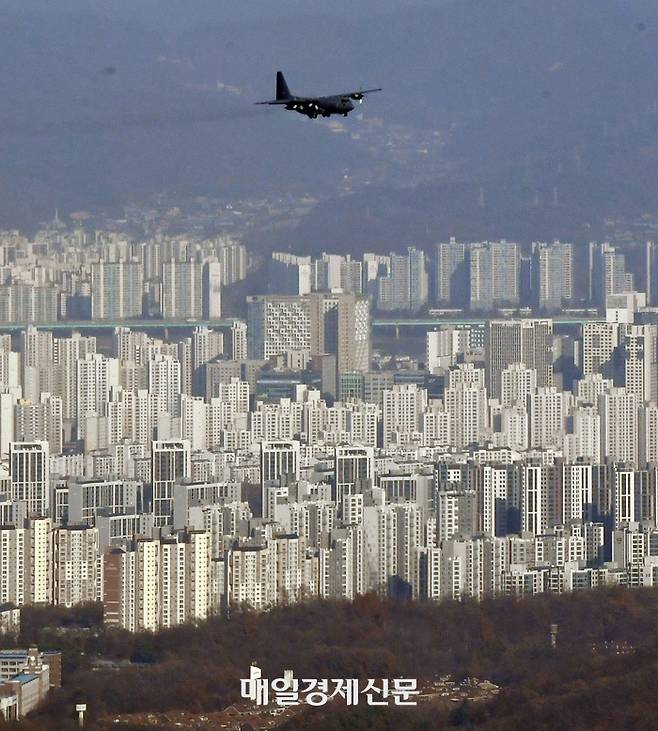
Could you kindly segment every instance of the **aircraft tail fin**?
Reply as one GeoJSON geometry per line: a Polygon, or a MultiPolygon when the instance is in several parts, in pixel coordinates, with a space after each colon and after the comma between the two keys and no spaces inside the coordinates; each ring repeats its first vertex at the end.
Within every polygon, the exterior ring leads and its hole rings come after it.
{"type": "Polygon", "coordinates": [[[287,100],[292,98],[292,95],[287,84],[284,76],[282,72],[278,70],[276,77],[276,100],[279,101],[287,100]]]}

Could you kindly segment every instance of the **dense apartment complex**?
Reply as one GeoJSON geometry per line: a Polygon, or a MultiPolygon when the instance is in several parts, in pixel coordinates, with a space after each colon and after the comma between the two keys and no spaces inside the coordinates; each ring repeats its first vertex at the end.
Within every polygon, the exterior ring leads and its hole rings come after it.
{"type": "MultiPolygon", "coordinates": [[[[0,602],[10,612],[26,604],[74,605],[102,601],[106,623],[134,631],[173,626],[245,605],[260,610],[317,596],[350,599],[367,591],[430,600],[571,591],[612,583],[635,587],[658,584],[658,319],[644,292],[634,292],[622,253],[607,243],[590,247],[591,300],[605,293],[605,315],[564,322],[546,315],[574,298],[572,245],[536,242],[528,255],[513,242],[441,243],[429,254],[410,246],[404,254],[306,257],[274,252],[267,292],[246,297],[246,320],[219,321],[223,285],[247,275],[241,245],[225,240],[160,239],[139,244],[101,235],[76,263],[79,279],[70,279],[72,308],[88,297],[94,318],[110,322],[107,331],[66,332],[47,325],[0,336],[0,602]],[[499,313],[487,319],[415,321],[414,341],[397,340],[394,355],[373,340],[371,310],[418,312],[432,302],[479,311],[524,305],[529,285],[535,297],[535,317],[499,313]],[[164,327],[159,338],[129,320],[155,310],[185,327],[175,336],[164,327]]],[[[36,252],[45,257],[74,244],[60,239],[57,244],[0,246],[14,274],[36,252]]],[[[647,263],[653,265],[653,246],[646,246],[647,263]]]]}

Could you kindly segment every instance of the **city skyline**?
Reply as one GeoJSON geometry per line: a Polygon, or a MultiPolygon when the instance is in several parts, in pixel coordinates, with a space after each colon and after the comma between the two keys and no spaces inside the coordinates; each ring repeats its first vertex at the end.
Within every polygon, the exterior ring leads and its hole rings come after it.
{"type": "Polygon", "coordinates": [[[217,0],[5,0],[0,22],[4,53],[0,71],[0,674],[0,728],[53,731],[163,728],[213,731],[358,729],[512,731],[653,729],[658,618],[658,119],[655,0],[554,0],[550,3],[470,0],[253,1],[217,0]]]}

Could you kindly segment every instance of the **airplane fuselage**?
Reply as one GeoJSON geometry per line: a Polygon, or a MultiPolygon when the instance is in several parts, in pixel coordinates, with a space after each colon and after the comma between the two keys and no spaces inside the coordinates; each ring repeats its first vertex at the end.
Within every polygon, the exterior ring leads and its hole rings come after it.
{"type": "Polygon", "coordinates": [[[334,114],[339,114],[345,116],[354,109],[354,105],[349,97],[335,96],[329,96],[315,99],[311,101],[302,97],[293,97],[285,106],[286,110],[295,111],[311,118],[315,118],[319,116],[328,117],[334,114]]]}

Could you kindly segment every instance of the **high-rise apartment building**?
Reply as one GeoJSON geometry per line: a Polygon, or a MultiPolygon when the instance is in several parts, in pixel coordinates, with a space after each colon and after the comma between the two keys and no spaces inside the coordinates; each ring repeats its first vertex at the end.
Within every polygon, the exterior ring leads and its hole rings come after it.
{"type": "Polygon", "coordinates": [[[180,416],[180,399],[182,390],[181,373],[181,364],[179,360],[167,355],[159,355],[148,362],[148,382],[150,392],[158,398],[159,402],[158,413],[165,413],[175,417],[180,416]]]}
{"type": "Polygon", "coordinates": [[[487,398],[487,391],[480,383],[463,381],[445,389],[444,394],[445,409],[449,416],[451,442],[461,448],[480,442],[488,425],[487,398]]]}
{"type": "Polygon", "coordinates": [[[19,401],[14,408],[15,440],[24,442],[37,441],[48,441],[50,455],[62,454],[63,442],[62,402],[59,397],[46,393],[42,393],[39,402],[35,404],[28,401],[19,401]]]}
{"type": "Polygon", "coordinates": [[[353,260],[348,254],[345,258],[341,257],[340,268],[340,290],[345,293],[349,293],[359,295],[363,294],[363,279],[362,262],[353,260]]]}
{"type": "Polygon", "coordinates": [[[192,361],[191,365],[192,383],[192,392],[197,395],[205,393],[205,365],[215,360],[224,353],[224,337],[223,333],[203,327],[199,327],[194,330],[192,337],[192,361]]]}
{"type": "Polygon", "coordinates": [[[247,336],[248,342],[248,357],[254,359],[265,359],[294,350],[311,350],[311,300],[307,297],[254,296],[247,298],[248,314],[247,336]]]}
{"type": "Polygon", "coordinates": [[[54,602],[62,606],[71,607],[79,604],[97,601],[101,598],[101,571],[98,532],[98,528],[83,526],[68,526],[54,530],[54,602]]]}
{"type": "Polygon", "coordinates": [[[655,403],[658,397],[658,363],[657,340],[657,326],[652,324],[642,325],[621,324],[620,329],[621,350],[620,359],[623,370],[623,384],[627,392],[635,394],[639,403],[648,402],[655,403]]]}
{"type": "Polygon", "coordinates": [[[639,432],[638,435],[638,453],[639,465],[643,466],[649,463],[658,463],[658,406],[654,405],[646,405],[639,408],[638,421],[639,432]]]}
{"type": "Polygon", "coordinates": [[[240,281],[244,280],[247,275],[248,265],[248,254],[245,246],[239,242],[227,236],[222,236],[217,239],[215,243],[215,253],[221,266],[221,281],[223,285],[230,285],[240,281]]]}
{"type": "Polygon", "coordinates": [[[367,298],[346,294],[325,294],[315,293],[304,297],[281,297],[269,296],[248,298],[248,356],[254,359],[265,359],[295,351],[305,351],[311,356],[329,354],[336,355],[338,373],[368,370],[370,363],[370,310],[367,298]]]}
{"type": "Polygon", "coordinates": [[[20,340],[20,349],[22,356],[22,367],[37,367],[43,364],[51,363],[53,359],[53,335],[51,331],[43,330],[39,330],[30,325],[25,330],[21,331],[20,340]]]}
{"type": "Polygon", "coordinates": [[[600,374],[605,378],[613,378],[615,369],[614,357],[619,343],[619,327],[618,323],[596,322],[584,323],[582,330],[583,348],[583,356],[582,371],[584,376],[600,374]]]}
{"type": "Polygon", "coordinates": [[[524,466],[522,470],[520,511],[521,515],[521,531],[528,531],[537,535],[541,535],[547,531],[549,524],[549,499],[551,470],[544,466],[532,466],[524,466]]]}
{"type": "Polygon", "coordinates": [[[95,353],[87,353],[84,358],[76,361],[77,373],[77,431],[80,438],[84,438],[86,433],[86,418],[90,415],[101,415],[104,407],[108,401],[111,388],[119,385],[119,360],[95,353]]]}
{"type": "Polygon", "coordinates": [[[338,445],[335,451],[335,500],[342,504],[343,496],[352,494],[359,483],[363,486],[374,479],[374,449],[370,447],[365,447],[354,445],[338,445]]]}
{"type": "Polygon", "coordinates": [[[311,296],[311,355],[331,354],[336,356],[336,369],[338,374],[346,372],[364,372],[370,368],[370,305],[368,299],[350,294],[317,294],[311,296]]]}
{"type": "Polygon", "coordinates": [[[396,436],[413,435],[419,431],[421,422],[422,414],[427,407],[428,399],[427,391],[414,384],[395,385],[389,390],[385,390],[382,395],[382,443],[385,448],[396,443],[396,436]]]}
{"type": "Polygon", "coordinates": [[[28,512],[37,516],[47,516],[50,502],[49,463],[49,454],[48,443],[43,441],[36,442],[12,442],[9,446],[10,494],[12,500],[22,500],[27,502],[28,512]]]}
{"type": "Polygon", "coordinates": [[[248,348],[247,325],[245,322],[240,321],[236,321],[231,325],[230,338],[230,358],[235,361],[246,360],[248,356],[248,348]]]}
{"type": "Polygon", "coordinates": [[[524,363],[513,363],[501,371],[501,405],[506,406],[521,405],[526,409],[529,397],[534,393],[537,387],[537,371],[533,368],[526,368],[524,363]]]}
{"type": "Polygon", "coordinates": [[[428,299],[428,277],[425,253],[421,250],[414,247],[408,247],[409,273],[409,311],[416,312],[426,306],[428,299]]]}
{"type": "Polygon", "coordinates": [[[24,323],[28,322],[43,323],[52,323],[58,321],[60,312],[60,294],[57,288],[50,286],[37,286],[33,284],[15,282],[5,286],[0,286],[0,322],[9,323],[24,323]]]}
{"type": "Polygon", "coordinates": [[[465,353],[469,350],[469,330],[452,327],[442,327],[441,329],[427,332],[426,336],[425,359],[425,366],[430,373],[440,372],[454,365],[459,355],[465,353]]]}
{"type": "Polygon", "coordinates": [[[543,310],[558,310],[571,300],[573,296],[573,244],[555,241],[549,244],[545,243],[533,243],[533,250],[534,259],[533,266],[533,273],[535,280],[533,289],[536,296],[536,301],[532,303],[543,310]]]}
{"type": "Polygon", "coordinates": [[[443,242],[436,245],[435,278],[435,300],[436,304],[447,306],[464,307],[468,304],[468,268],[467,245],[451,238],[449,242],[443,242]]]}
{"type": "Polygon", "coordinates": [[[25,604],[28,600],[28,586],[26,558],[28,551],[29,532],[23,528],[16,528],[12,526],[0,526],[0,569],[2,577],[0,584],[0,602],[17,606],[25,604]]]}
{"type": "Polygon", "coordinates": [[[209,261],[203,265],[202,298],[202,317],[207,320],[220,319],[222,312],[222,267],[220,262],[209,261]]]}
{"type": "Polygon", "coordinates": [[[394,311],[417,311],[421,309],[427,304],[428,294],[428,278],[424,252],[414,247],[409,247],[406,255],[399,255],[394,253],[390,254],[390,268],[388,276],[383,276],[378,279],[377,308],[381,310],[394,311]]]}
{"type": "Polygon", "coordinates": [[[637,464],[638,460],[637,434],[638,428],[638,397],[632,393],[627,393],[623,388],[613,388],[608,392],[600,395],[598,405],[601,421],[601,456],[612,463],[621,462],[637,464]]]}
{"type": "Polygon", "coordinates": [[[160,300],[163,319],[181,320],[186,319],[201,319],[203,315],[203,307],[202,264],[195,261],[177,261],[172,259],[162,263],[162,279],[160,300]]]}
{"type": "Polygon", "coordinates": [[[260,453],[261,483],[277,481],[283,478],[290,479],[298,479],[300,472],[300,447],[299,442],[295,441],[278,440],[280,441],[265,441],[261,443],[260,453]]]}
{"type": "Polygon", "coordinates": [[[654,241],[647,241],[645,245],[645,283],[644,290],[646,293],[647,306],[658,306],[658,247],[654,241]]]}
{"type": "Polygon", "coordinates": [[[625,255],[609,243],[599,243],[591,242],[589,246],[589,294],[591,303],[603,310],[606,305],[606,300],[608,295],[634,291],[633,274],[627,271],[625,255]]]}
{"type": "MultiPolygon", "coordinates": [[[[583,461],[596,464],[601,462],[601,419],[596,407],[588,405],[572,408],[570,417],[571,425],[571,433],[565,435],[563,449],[565,461],[572,463],[579,461],[583,461]]],[[[591,403],[598,403],[598,396],[596,396],[591,403]]]]}
{"type": "Polygon", "coordinates": [[[299,479],[300,471],[300,445],[298,441],[292,440],[278,440],[276,441],[262,441],[260,447],[260,464],[262,513],[264,517],[272,517],[276,501],[277,489],[271,490],[268,483],[289,482],[299,479]]]}
{"type": "Polygon", "coordinates": [[[96,337],[82,336],[78,333],[73,333],[69,338],[54,338],[53,343],[53,359],[55,366],[58,370],[58,384],[57,395],[62,399],[62,416],[64,420],[74,421],[77,417],[77,390],[78,376],[77,361],[86,358],[87,354],[96,353],[96,337]]]}
{"type": "Polygon", "coordinates": [[[553,369],[551,349],[553,326],[552,319],[529,319],[527,320],[493,320],[488,323],[486,335],[486,350],[488,361],[488,384],[491,397],[500,399],[502,395],[502,372],[511,365],[521,363],[527,368],[535,370],[537,387],[549,386],[553,385],[553,369]]]}
{"type": "Polygon", "coordinates": [[[103,260],[92,264],[91,279],[91,313],[94,320],[118,320],[141,317],[143,310],[143,267],[141,263],[136,261],[128,261],[108,262],[103,260]]]}
{"type": "Polygon", "coordinates": [[[495,307],[517,305],[519,301],[519,257],[518,244],[503,240],[496,242],[490,242],[471,244],[469,248],[469,269],[470,309],[488,311],[495,307]]]}
{"type": "Polygon", "coordinates": [[[0,582],[0,602],[20,607],[25,604],[46,604],[52,602],[52,564],[53,560],[52,521],[48,518],[31,518],[19,527],[5,524],[0,525],[0,574],[3,578],[0,582]]]}
{"type": "Polygon", "coordinates": [[[155,526],[172,525],[173,517],[173,484],[180,480],[191,478],[191,446],[187,440],[160,440],[152,442],[151,459],[151,476],[153,496],[153,507],[155,526]]]}
{"type": "Polygon", "coordinates": [[[312,267],[311,256],[299,256],[284,252],[272,252],[270,263],[269,286],[268,291],[274,294],[287,295],[292,296],[310,294],[312,287],[312,267]]]}
{"type": "Polygon", "coordinates": [[[570,393],[557,391],[554,387],[542,387],[530,395],[529,402],[530,432],[530,446],[542,449],[551,448],[558,449],[563,441],[566,428],[566,421],[573,398],[570,393]]]}
{"type": "Polygon", "coordinates": [[[311,264],[311,287],[312,291],[323,292],[328,292],[342,290],[342,266],[344,262],[352,260],[339,255],[323,253],[321,258],[313,260],[311,264]]]}

